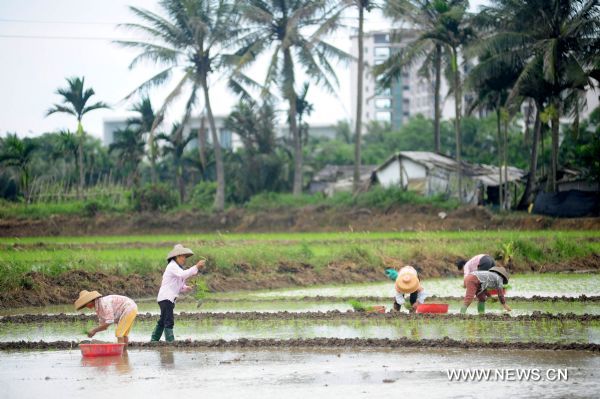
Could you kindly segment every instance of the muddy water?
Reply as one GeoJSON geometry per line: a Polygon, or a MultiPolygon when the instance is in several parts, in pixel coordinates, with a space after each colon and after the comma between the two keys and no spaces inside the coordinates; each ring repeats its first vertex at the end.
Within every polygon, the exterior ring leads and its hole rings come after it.
{"type": "MultiPolygon", "coordinates": [[[[283,299],[267,299],[248,301],[242,299],[230,301],[206,301],[200,306],[195,302],[180,302],[176,304],[175,313],[215,313],[238,312],[260,312],[271,313],[284,311],[296,313],[337,311],[344,312],[352,310],[349,300],[315,301],[308,299],[299,300],[283,299]]],[[[551,313],[600,314],[600,301],[591,302],[581,301],[577,302],[569,301],[525,301],[511,300],[509,295],[508,299],[512,310],[512,315],[528,315],[534,312],[551,313]]],[[[69,305],[53,305],[55,306],[14,308],[0,310],[0,316],[28,314],[44,314],[49,315],[62,314],[80,314],[69,305]]],[[[137,301],[140,314],[149,313],[153,315],[159,315],[158,305],[153,301],[137,301]]],[[[430,299],[429,302],[443,302],[449,304],[449,313],[459,313],[462,302],[459,298],[451,300],[446,299],[442,300],[430,299]]],[[[503,309],[495,299],[491,298],[487,304],[487,313],[501,314],[503,309]]],[[[388,311],[391,307],[392,298],[383,298],[379,301],[362,301],[366,306],[383,305],[388,311]]],[[[475,313],[475,304],[470,311],[475,313]]]]}
{"type": "MultiPolygon", "coordinates": [[[[440,339],[447,336],[455,339],[482,342],[489,342],[500,339],[504,342],[591,343],[600,344],[600,321],[556,320],[497,320],[473,318],[453,320],[419,319],[376,319],[340,320],[282,320],[278,319],[258,320],[220,320],[206,319],[196,320],[184,319],[176,321],[175,332],[177,339],[206,340],[224,339],[231,340],[243,338],[252,339],[270,338],[277,339],[312,338],[322,337],[329,338],[381,338],[440,339]]],[[[50,341],[87,339],[84,333],[95,325],[92,321],[73,321],[67,322],[24,323],[0,323],[0,342],[18,341],[50,341]]],[[[139,320],[135,325],[130,335],[131,341],[148,341],[155,324],[155,320],[139,320]]],[[[96,340],[114,341],[114,327],[95,335],[96,340]]]]}
{"type": "MultiPolygon", "coordinates": [[[[539,296],[563,296],[576,297],[582,295],[600,295],[600,274],[567,274],[546,273],[542,274],[519,274],[511,277],[509,295],[526,297],[539,296]]],[[[360,284],[352,284],[332,286],[321,286],[297,289],[285,289],[232,294],[220,294],[226,297],[269,298],[281,298],[315,296],[335,296],[339,297],[366,296],[376,296],[385,297],[393,295],[394,290],[392,281],[382,283],[360,284]]],[[[428,279],[421,282],[430,295],[456,297],[464,296],[464,291],[462,278],[452,278],[428,279]]]]}
{"type": "Polygon", "coordinates": [[[67,397],[104,398],[113,397],[198,397],[221,398],[242,397],[247,399],[271,397],[290,399],[312,397],[374,398],[415,397],[420,394],[427,398],[450,397],[481,397],[483,392],[485,398],[554,397],[591,397],[600,390],[597,371],[600,366],[600,357],[588,352],[477,350],[439,350],[431,349],[391,350],[285,350],[281,351],[263,350],[188,351],[166,348],[159,350],[130,350],[125,358],[83,359],[78,351],[55,351],[14,353],[0,352],[0,383],[3,387],[0,396],[10,398],[44,397],[49,399],[67,397]],[[536,369],[544,380],[532,381],[519,381],[513,376],[502,382],[486,381],[449,381],[447,370],[466,368],[483,370],[536,369]],[[549,381],[546,377],[554,378],[558,369],[566,370],[567,380],[549,381]]]}

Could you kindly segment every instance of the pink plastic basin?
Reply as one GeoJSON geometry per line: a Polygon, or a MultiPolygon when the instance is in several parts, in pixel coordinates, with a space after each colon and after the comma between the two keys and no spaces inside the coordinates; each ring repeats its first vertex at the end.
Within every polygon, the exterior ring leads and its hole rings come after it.
{"type": "Polygon", "coordinates": [[[79,346],[84,357],[112,356],[122,355],[125,344],[123,343],[109,343],[105,344],[80,344],[79,346]]]}
{"type": "Polygon", "coordinates": [[[428,304],[421,304],[417,305],[416,312],[417,313],[447,313],[449,305],[447,304],[440,304],[430,303],[428,304]]]}

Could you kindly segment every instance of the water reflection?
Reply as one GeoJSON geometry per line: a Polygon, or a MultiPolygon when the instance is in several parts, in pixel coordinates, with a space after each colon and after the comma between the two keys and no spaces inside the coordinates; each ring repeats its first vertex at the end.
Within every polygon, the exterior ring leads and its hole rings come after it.
{"type": "Polygon", "coordinates": [[[160,357],[160,362],[162,367],[165,368],[173,368],[174,364],[174,354],[173,349],[167,348],[169,349],[163,349],[159,351],[160,357]]]}
{"type": "Polygon", "coordinates": [[[92,367],[97,369],[102,372],[108,372],[114,369],[117,373],[122,374],[127,374],[131,372],[131,366],[128,355],[127,351],[124,351],[122,355],[118,356],[109,356],[87,357],[82,357],[81,362],[82,367],[92,367]]]}

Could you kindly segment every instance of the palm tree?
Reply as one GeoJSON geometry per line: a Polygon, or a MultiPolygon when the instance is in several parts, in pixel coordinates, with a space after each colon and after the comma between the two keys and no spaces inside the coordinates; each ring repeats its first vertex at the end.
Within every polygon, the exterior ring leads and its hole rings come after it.
{"type": "MultiPolygon", "coordinates": [[[[158,114],[160,121],[167,107],[188,87],[190,92],[186,105],[185,115],[181,123],[185,126],[193,108],[198,101],[197,92],[202,90],[215,153],[217,186],[214,208],[218,211],[224,210],[225,192],[225,181],[222,150],[220,145],[209,94],[209,77],[211,72],[222,70],[227,67],[224,51],[236,41],[242,29],[236,9],[236,3],[231,1],[217,0],[161,0],[160,4],[167,17],[162,16],[147,10],[130,6],[131,11],[142,20],[144,24],[129,23],[122,26],[149,35],[153,39],[147,42],[141,41],[118,41],[121,45],[138,49],[143,51],[131,61],[131,69],[140,61],[147,60],[166,65],[166,68],[140,85],[136,91],[163,84],[179,70],[182,76],[168,96],[158,114]]],[[[158,125],[155,120],[152,130],[158,125]]]]}
{"type": "Polygon", "coordinates": [[[185,199],[185,182],[183,177],[184,167],[184,150],[187,145],[194,137],[192,132],[184,136],[184,125],[180,123],[176,123],[172,125],[171,134],[167,135],[163,133],[157,135],[157,140],[165,141],[166,144],[163,148],[163,152],[166,156],[170,154],[173,158],[173,166],[175,170],[176,179],[180,198],[180,203],[183,203],[185,199]]]}
{"type": "Polygon", "coordinates": [[[309,78],[329,91],[334,93],[337,80],[331,60],[348,60],[348,54],[325,42],[323,38],[338,28],[340,15],[344,5],[337,2],[322,0],[248,0],[240,4],[240,9],[247,24],[248,33],[240,40],[242,44],[237,54],[238,67],[240,70],[256,60],[259,56],[271,50],[270,60],[266,74],[264,87],[267,91],[273,83],[277,85],[288,104],[288,120],[294,144],[294,166],[293,195],[302,194],[303,178],[302,142],[297,122],[297,113],[296,70],[298,65],[302,68],[309,78]]]}
{"type": "Polygon", "coordinates": [[[461,73],[459,63],[459,53],[474,37],[475,32],[469,25],[468,0],[439,0],[435,1],[419,0],[390,0],[385,8],[387,14],[397,20],[408,20],[416,28],[418,35],[417,39],[404,49],[398,51],[384,63],[375,69],[375,73],[382,76],[381,83],[388,86],[401,74],[403,67],[409,66],[418,61],[422,62],[421,73],[427,75],[431,64],[435,74],[435,99],[434,134],[435,150],[440,152],[440,116],[439,93],[441,81],[442,60],[446,55],[451,69],[452,80],[451,85],[455,100],[455,119],[456,153],[459,199],[462,199],[461,140],[462,93],[461,84],[461,73]]]}
{"type": "Polygon", "coordinates": [[[144,154],[144,142],[141,130],[135,130],[128,128],[115,131],[114,138],[114,142],[109,145],[109,153],[113,153],[115,152],[119,155],[118,162],[122,165],[128,165],[131,169],[130,173],[127,173],[128,179],[127,185],[129,188],[133,184],[137,187],[139,184],[139,171],[138,169],[144,154]]]}
{"type": "Polygon", "coordinates": [[[85,132],[82,123],[83,116],[87,113],[97,109],[110,108],[105,102],[98,102],[94,104],[85,106],[89,100],[95,93],[92,88],[84,89],[84,77],[73,77],[66,79],[68,84],[68,88],[59,88],[55,93],[63,97],[62,104],[56,104],[47,111],[46,116],[56,113],[66,113],[75,116],[77,120],[78,152],[79,183],[77,193],[79,199],[83,190],[84,180],[83,148],[85,137],[85,132]]]}
{"type": "Polygon", "coordinates": [[[31,179],[31,164],[34,153],[37,148],[37,144],[32,140],[28,138],[23,139],[19,139],[16,134],[9,134],[4,138],[0,138],[0,165],[14,168],[19,177],[18,179],[20,188],[24,195],[27,204],[31,198],[29,190],[31,179]]]}
{"type": "Polygon", "coordinates": [[[353,174],[353,191],[357,193],[360,183],[361,149],[362,117],[363,86],[364,72],[364,15],[365,11],[370,12],[375,6],[375,1],[371,0],[350,0],[350,3],[358,8],[359,16],[358,39],[357,90],[357,103],[355,127],[354,169],[353,174]]]}
{"type": "Polygon", "coordinates": [[[151,165],[151,178],[154,185],[157,181],[156,164],[157,150],[154,138],[154,133],[153,126],[156,126],[162,123],[162,117],[158,117],[155,113],[150,98],[145,94],[139,101],[130,109],[138,114],[138,115],[127,120],[127,128],[133,128],[138,135],[140,139],[143,138],[143,135],[148,134],[149,157],[151,165]]]}
{"type": "Polygon", "coordinates": [[[441,115],[440,99],[442,64],[444,57],[444,44],[425,35],[429,32],[434,32],[438,30],[443,16],[449,9],[448,1],[412,0],[389,0],[384,7],[385,14],[396,21],[405,22],[410,22],[411,28],[416,30],[418,37],[407,46],[394,52],[387,61],[375,68],[375,74],[379,76],[382,85],[389,87],[393,81],[401,76],[402,70],[417,63],[421,62],[420,73],[428,78],[432,69],[434,74],[434,147],[436,153],[441,151],[440,125],[441,115]]]}
{"type": "Polygon", "coordinates": [[[553,192],[557,191],[556,178],[558,164],[559,118],[570,110],[577,114],[580,106],[580,93],[585,86],[594,84],[589,79],[598,73],[598,47],[600,43],[600,4],[598,0],[494,0],[493,5],[483,10],[496,18],[501,29],[487,41],[481,44],[494,53],[494,58],[511,60],[518,59],[525,60],[523,69],[512,91],[512,96],[518,94],[522,86],[532,79],[540,68],[543,79],[550,89],[549,101],[544,110],[551,120],[552,136],[552,154],[548,189],[553,192]]]}

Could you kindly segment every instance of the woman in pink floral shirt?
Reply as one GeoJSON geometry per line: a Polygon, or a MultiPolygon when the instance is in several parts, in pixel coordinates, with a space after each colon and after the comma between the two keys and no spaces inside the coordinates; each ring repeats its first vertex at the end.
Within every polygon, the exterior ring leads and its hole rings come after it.
{"type": "Polygon", "coordinates": [[[80,292],[79,297],[75,303],[75,307],[78,311],[84,307],[91,309],[95,309],[100,325],[87,332],[88,337],[92,338],[97,333],[105,330],[112,324],[116,324],[115,334],[119,343],[128,343],[128,336],[137,315],[137,305],[133,300],[127,297],[119,295],[113,295],[103,296],[95,290],[90,292],[85,290],[80,292]]]}

